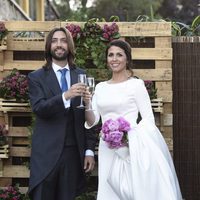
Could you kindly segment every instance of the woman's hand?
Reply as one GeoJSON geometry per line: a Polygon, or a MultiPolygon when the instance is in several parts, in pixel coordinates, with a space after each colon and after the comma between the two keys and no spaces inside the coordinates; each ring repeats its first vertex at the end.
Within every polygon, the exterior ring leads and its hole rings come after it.
{"type": "Polygon", "coordinates": [[[89,91],[88,87],[86,87],[83,97],[83,98],[86,108],[88,108],[91,100],[92,96],[89,91]]]}

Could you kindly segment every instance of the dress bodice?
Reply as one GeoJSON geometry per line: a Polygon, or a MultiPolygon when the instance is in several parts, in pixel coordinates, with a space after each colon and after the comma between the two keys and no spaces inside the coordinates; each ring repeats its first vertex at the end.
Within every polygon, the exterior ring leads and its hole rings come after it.
{"type": "Polygon", "coordinates": [[[132,126],[136,126],[136,121],[138,117],[138,112],[140,112],[142,118],[149,118],[150,120],[154,120],[153,114],[151,106],[149,97],[143,81],[139,79],[131,78],[126,81],[118,83],[112,84],[107,82],[107,81],[97,84],[93,98],[93,102],[92,103],[95,111],[96,121],[97,124],[101,115],[102,122],[111,118],[115,119],[120,116],[123,117],[130,122],[132,126]]]}

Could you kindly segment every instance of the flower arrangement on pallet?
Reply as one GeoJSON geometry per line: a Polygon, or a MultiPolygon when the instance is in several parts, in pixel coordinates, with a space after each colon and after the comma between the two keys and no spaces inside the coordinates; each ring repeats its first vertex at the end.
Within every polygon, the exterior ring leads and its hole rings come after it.
{"type": "Polygon", "coordinates": [[[120,38],[119,29],[118,25],[114,22],[113,21],[110,25],[105,23],[102,27],[96,23],[99,21],[95,18],[89,20],[85,23],[83,27],[78,26],[80,25],[72,24],[67,23],[66,27],[71,33],[73,38],[75,42],[76,50],[76,64],[83,67],[90,68],[94,67],[95,68],[105,68],[105,52],[106,46],[111,40],[120,38]]]}
{"type": "Polygon", "coordinates": [[[27,76],[20,73],[17,69],[13,69],[9,75],[3,78],[3,79],[0,83],[0,98],[9,99],[16,99],[17,102],[27,102],[29,98],[28,93],[28,83],[27,76]]]}
{"type": "Polygon", "coordinates": [[[17,69],[13,69],[9,75],[5,77],[4,77],[0,83],[0,110],[5,112],[10,111],[29,111],[30,109],[29,101],[28,88],[28,83],[27,76],[20,73],[17,69]]]}

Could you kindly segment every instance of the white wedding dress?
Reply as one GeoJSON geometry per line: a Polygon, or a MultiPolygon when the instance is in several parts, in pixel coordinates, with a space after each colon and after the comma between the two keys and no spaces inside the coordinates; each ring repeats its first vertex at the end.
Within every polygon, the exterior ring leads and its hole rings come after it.
{"type": "MultiPolygon", "coordinates": [[[[166,144],[160,132],[156,127],[149,97],[143,81],[139,79],[131,78],[124,82],[113,84],[106,82],[102,82],[96,85],[95,93],[92,100],[92,104],[95,114],[96,120],[94,124],[97,124],[101,116],[102,123],[110,118],[115,119],[121,116],[131,123],[131,130],[128,134],[129,140],[129,147],[130,157],[129,159],[131,167],[129,170],[129,176],[132,177],[131,182],[131,188],[128,189],[128,195],[118,194],[119,191],[124,188],[127,190],[128,186],[120,182],[122,175],[116,173],[116,183],[111,186],[108,182],[109,171],[112,165],[116,153],[116,149],[110,149],[102,139],[100,139],[98,155],[99,162],[98,163],[98,173],[99,179],[97,200],[182,200],[182,198],[176,174],[172,160],[166,144]],[[138,117],[138,112],[140,112],[142,120],[139,124],[135,123],[138,117]]],[[[86,128],[90,128],[86,122],[85,124],[86,128]]]]}

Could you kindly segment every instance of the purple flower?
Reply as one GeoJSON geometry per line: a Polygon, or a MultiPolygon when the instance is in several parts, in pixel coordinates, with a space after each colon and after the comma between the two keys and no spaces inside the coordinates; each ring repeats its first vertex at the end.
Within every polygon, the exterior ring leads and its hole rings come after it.
{"type": "Polygon", "coordinates": [[[119,117],[119,118],[115,120],[111,119],[106,120],[102,126],[101,132],[101,136],[103,140],[107,143],[109,148],[118,148],[127,145],[127,133],[130,129],[130,123],[123,118],[124,117],[119,117]]]}
{"type": "Polygon", "coordinates": [[[117,120],[120,126],[119,127],[120,132],[121,131],[125,131],[126,132],[130,130],[130,123],[123,118],[124,117],[119,117],[117,120]]]}
{"type": "Polygon", "coordinates": [[[6,99],[13,98],[20,101],[21,100],[25,100],[26,102],[29,98],[28,93],[28,85],[27,76],[19,73],[20,72],[15,69],[13,69],[13,71],[7,77],[3,78],[3,79],[0,83],[0,97],[6,99]]]}

